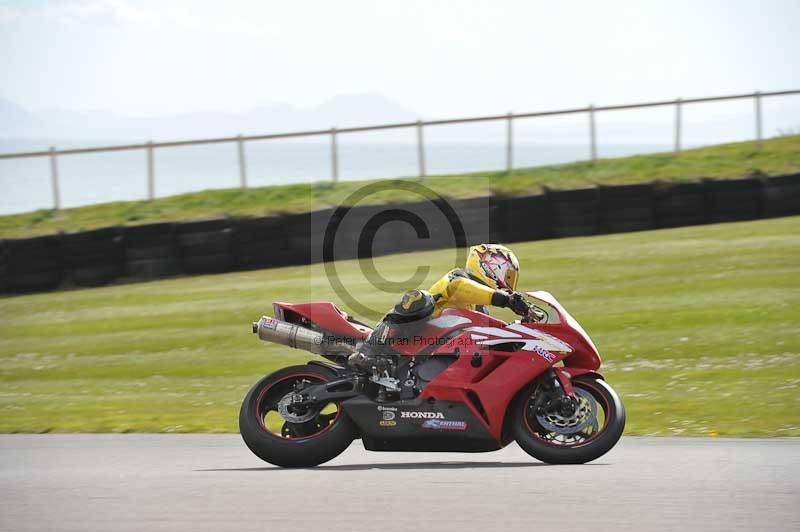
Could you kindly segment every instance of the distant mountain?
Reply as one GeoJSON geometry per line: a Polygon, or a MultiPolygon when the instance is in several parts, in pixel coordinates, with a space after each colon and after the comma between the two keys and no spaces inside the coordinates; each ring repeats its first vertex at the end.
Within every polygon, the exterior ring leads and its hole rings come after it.
{"type": "Polygon", "coordinates": [[[151,118],[128,117],[107,111],[74,111],[55,109],[31,112],[6,99],[0,99],[0,138],[11,139],[27,138],[32,139],[146,139],[159,140],[287,132],[301,130],[376,124],[399,121],[413,121],[419,118],[417,114],[377,93],[338,96],[319,105],[307,108],[299,108],[286,104],[262,106],[242,113],[208,112],[185,113],[151,118]]]}
{"type": "Polygon", "coordinates": [[[41,124],[37,116],[12,102],[8,100],[0,98],[0,136],[29,136],[41,124]]]}
{"type": "MultiPolygon", "coordinates": [[[[130,117],[107,111],[76,111],[53,109],[31,112],[8,100],[0,98],[0,153],[45,149],[49,146],[68,147],[152,140],[156,141],[290,132],[338,127],[374,125],[395,122],[412,122],[424,117],[378,93],[364,93],[338,96],[316,106],[301,108],[283,103],[260,106],[241,113],[230,113],[210,111],[178,114],[149,118],[130,117]]],[[[674,125],[669,112],[658,118],[608,113],[598,117],[598,143],[647,143],[652,144],[671,143],[674,125]]],[[[752,133],[752,118],[750,114],[731,112],[722,114],[705,110],[684,118],[685,142],[716,143],[725,140],[748,139],[752,133]]],[[[570,116],[516,121],[514,125],[514,140],[519,143],[527,141],[562,144],[584,144],[588,142],[588,122],[584,114],[570,116]]],[[[457,126],[431,127],[425,129],[425,142],[504,142],[506,137],[505,122],[499,121],[457,126]]],[[[772,108],[769,134],[777,134],[780,129],[797,130],[800,107],[793,103],[785,108],[772,108]]],[[[413,134],[405,134],[406,142],[413,142],[413,134]]],[[[377,135],[371,138],[380,140],[388,137],[377,135]]]]}

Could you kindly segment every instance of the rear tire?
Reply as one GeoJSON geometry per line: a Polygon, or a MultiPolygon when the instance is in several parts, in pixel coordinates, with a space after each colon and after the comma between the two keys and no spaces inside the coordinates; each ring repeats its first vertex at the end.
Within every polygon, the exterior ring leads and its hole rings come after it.
{"type": "Polygon", "coordinates": [[[540,461],[552,464],[577,464],[589,462],[598,458],[610,450],[619,440],[623,432],[625,424],[625,411],[621,400],[615,391],[601,378],[590,376],[580,376],[573,381],[573,387],[591,393],[596,402],[596,407],[603,409],[603,426],[599,427],[583,441],[572,443],[558,443],[553,440],[547,441],[547,431],[537,423],[535,416],[530,416],[529,405],[536,386],[531,386],[520,392],[511,405],[511,428],[515,439],[522,449],[540,461]]]}
{"type": "Polygon", "coordinates": [[[299,426],[283,422],[283,428],[278,431],[270,430],[265,419],[265,410],[270,409],[266,404],[273,401],[295,383],[304,380],[317,383],[333,380],[336,376],[333,372],[319,366],[307,365],[300,365],[285,368],[263,378],[245,396],[240,412],[239,424],[242,437],[245,443],[254,454],[266,462],[282,467],[298,468],[315,466],[331,460],[343,452],[356,436],[355,426],[339,404],[334,418],[319,424],[311,429],[317,431],[308,435],[296,435],[311,432],[306,427],[314,421],[299,426]],[[275,392],[276,397],[271,397],[270,390],[275,392]]]}

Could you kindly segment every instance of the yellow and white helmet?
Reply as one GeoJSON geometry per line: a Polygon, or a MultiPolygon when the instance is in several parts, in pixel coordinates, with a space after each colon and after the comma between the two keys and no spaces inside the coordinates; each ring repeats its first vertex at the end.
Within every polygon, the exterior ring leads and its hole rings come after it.
{"type": "Polygon", "coordinates": [[[498,244],[479,244],[470,248],[465,269],[468,273],[481,281],[488,286],[498,289],[516,290],[520,267],[517,257],[509,248],[498,244]]]}

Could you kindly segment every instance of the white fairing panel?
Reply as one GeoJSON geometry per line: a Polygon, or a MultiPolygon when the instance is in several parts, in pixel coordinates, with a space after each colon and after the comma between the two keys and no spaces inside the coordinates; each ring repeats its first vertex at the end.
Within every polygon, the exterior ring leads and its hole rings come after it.
{"type": "Polygon", "coordinates": [[[574,350],[568,344],[553,336],[536,329],[527,326],[520,323],[512,323],[508,328],[522,333],[535,338],[535,340],[532,345],[536,345],[541,348],[549,351],[569,353],[574,350]]]}
{"type": "Polygon", "coordinates": [[[454,327],[461,325],[465,325],[471,323],[471,320],[467,317],[451,315],[444,315],[428,321],[428,325],[444,329],[454,327]]]}
{"type": "Polygon", "coordinates": [[[466,330],[471,332],[476,333],[483,335],[489,335],[502,338],[521,338],[521,335],[515,332],[508,330],[508,328],[488,327],[472,327],[466,330]]]}
{"type": "Polygon", "coordinates": [[[509,343],[511,341],[522,343],[521,350],[534,351],[543,351],[569,353],[573,351],[571,346],[559,339],[542,331],[519,323],[514,323],[505,328],[489,327],[475,327],[468,329],[472,334],[472,339],[477,341],[478,345],[485,345],[489,346],[509,343]]]}

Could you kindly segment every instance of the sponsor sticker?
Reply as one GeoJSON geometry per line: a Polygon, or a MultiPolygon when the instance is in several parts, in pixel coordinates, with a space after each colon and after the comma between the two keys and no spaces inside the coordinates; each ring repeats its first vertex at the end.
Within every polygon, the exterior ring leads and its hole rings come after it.
{"type": "Polygon", "coordinates": [[[408,411],[402,411],[400,417],[406,419],[404,418],[419,419],[444,419],[443,413],[439,412],[408,411]]]}
{"type": "MultiPolygon", "coordinates": [[[[396,416],[397,408],[388,406],[378,405],[377,409],[381,416],[382,420],[387,421],[395,420],[396,416]]],[[[392,426],[395,424],[393,422],[392,426]]]]}
{"type": "Polygon", "coordinates": [[[385,427],[392,427],[396,426],[397,422],[393,420],[381,420],[379,423],[380,426],[385,427]]]}
{"type": "Polygon", "coordinates": [[[422,424],[422,428],[437,430],[447,430],[464,431],[467,427],[467,423],[464,421],[434,419],[428,419],[422,424]]]}
{"type": "Polygon", "coordinates": [[[538,346],[534,345],[530,347],[532,351],[544,359],[549,362],[553,362],[556,358],[554,354],[538,346]]]}
{"type": "Polygon", "coordinates": [[[265,328],[272,329],[276,329],[279,321],[268,317],[264,317],[262,321],[263,321],[262,326],[265,328]]]}

